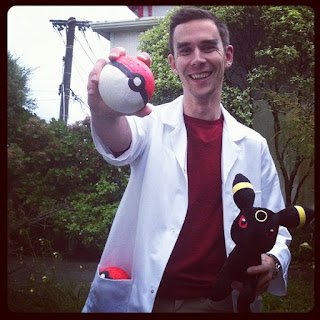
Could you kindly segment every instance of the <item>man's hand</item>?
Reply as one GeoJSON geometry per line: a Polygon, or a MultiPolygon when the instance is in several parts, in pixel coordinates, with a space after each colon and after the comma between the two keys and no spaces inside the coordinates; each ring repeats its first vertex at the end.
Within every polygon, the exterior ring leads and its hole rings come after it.
{"type": "MultiPolygon", "coordinates": [[[[97,62],[91,72],[90,72],[87,86],[88,98],[88,103],[90,107],[91,115],[91,119],[94,126],[95,134],[99,137],[103,144],[107,146],[113,153],[116,157],[120,155],[129,148],[132,140],[131,130],[127,120],[123,113],[120,113],[111,109],[105,104],[100,95],[98,87],[100,72],[107,63],[104,59],[97,60],[97,62]]],[[[114,60],[121,56],[125,55],[125,49],[120,47],[112,49],[109,55],[109,60],[114,60]]],[[[135,115],[142,117],[149,115],[153,110],[148,105],[134,114],[135,115]]],[[[137,58],[150,66],[151,62],[150,56],[146,53],[142,53],[137,58]]]]}
{"type": "MultiPolygon", "coordinates": [[[[258,281],[256,291],[256,295],[262,294],[263,292],[267,291],[268,288],[272,279],[275,268],[275,263],[272,258],[265,254],[261,254],[261,265],[248,267],[247,271],[248,275],[250,275],[254,276],[254,275],[258,276],[258,281]]],[[[232,288],[237,290],[241,290],[243,286],[242,282],[237,281],[233,281],[231,285],[232,288]]]]}

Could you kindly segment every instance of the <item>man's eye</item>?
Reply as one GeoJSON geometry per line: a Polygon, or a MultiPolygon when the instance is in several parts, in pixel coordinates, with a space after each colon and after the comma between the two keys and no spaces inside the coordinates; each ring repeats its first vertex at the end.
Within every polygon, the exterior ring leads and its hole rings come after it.
{"type": "Polygon", "coordinates": [[[218,49],[214,46],[215,47],[211,46],[204,46],[202,49],[203,52],[208,53],[212,52],[216,50],[218,49]]]}
{"type": "Polygon", "coordinates": [[[189,48],[185,48],[180,50],[179,50],[178,54],[183,56],[186,55],[190,54],[191,53],[191,49],[189,48]]]}

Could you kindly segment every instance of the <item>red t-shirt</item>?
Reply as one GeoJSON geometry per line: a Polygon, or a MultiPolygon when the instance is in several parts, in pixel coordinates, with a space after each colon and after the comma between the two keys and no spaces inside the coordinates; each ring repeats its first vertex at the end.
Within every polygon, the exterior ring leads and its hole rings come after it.
{"type": "Polygon", "coordinates": [[[221,166],[222,132],[223,124],[223,117],[215,121],[208,121],[194,118],[184,115],[188,138],[187,155],[188,185],[188,211],[182,229],[166,267],[158,292],[158,296],[165,298],[181,299],[188,298],[206,297],[210,294],[212,285],[219,271],[226,259],[223,225],[221,166]]]}

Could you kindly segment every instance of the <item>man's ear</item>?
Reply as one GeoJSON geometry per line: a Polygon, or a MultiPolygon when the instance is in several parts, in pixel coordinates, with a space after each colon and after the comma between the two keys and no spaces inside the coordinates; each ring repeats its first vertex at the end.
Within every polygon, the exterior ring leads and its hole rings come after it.
{"type": "Polygon", "coordinates": [[[288,228],[294,228],[301,227],[304,225],[309,223],[314,217],[314,212],[312,209],[300,206],[290,206],[278,212],[279,220],[279,224],[288,228]]]}
{"type": "Polygon", "coordinates": [[[175,73],[173,74],[178,75],[178,70],[177,72],[174,56],[171,54],[169,54],[168,57],[169,62],[171,67],[171,70],[175,73]]]}
{"type": "Polygon", "coordinates": [[[232,66],[233,62],[233,47],[232,45],[228,45],[225,49],[226,56],[225,63],[225,69],[229,69],[232,66]]]}
{"type": "Polygon", "coordinates": [[[253,206],[255,195],[252,184],[250,182],[248,178],[241,174],[237,174],[233,182],[233,197],[236,204],[240,210],[241,210],[245,208],[249,208],[253,206]]]}

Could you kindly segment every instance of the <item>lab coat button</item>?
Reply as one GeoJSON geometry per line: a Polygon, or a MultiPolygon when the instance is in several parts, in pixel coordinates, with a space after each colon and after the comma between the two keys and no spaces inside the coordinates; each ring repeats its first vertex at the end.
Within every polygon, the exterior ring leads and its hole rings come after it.
{"type": "Polygon", "coordinates": [[[149,292],[154,293],[154,289],[150,289],[152,290],[149,292]]]}

